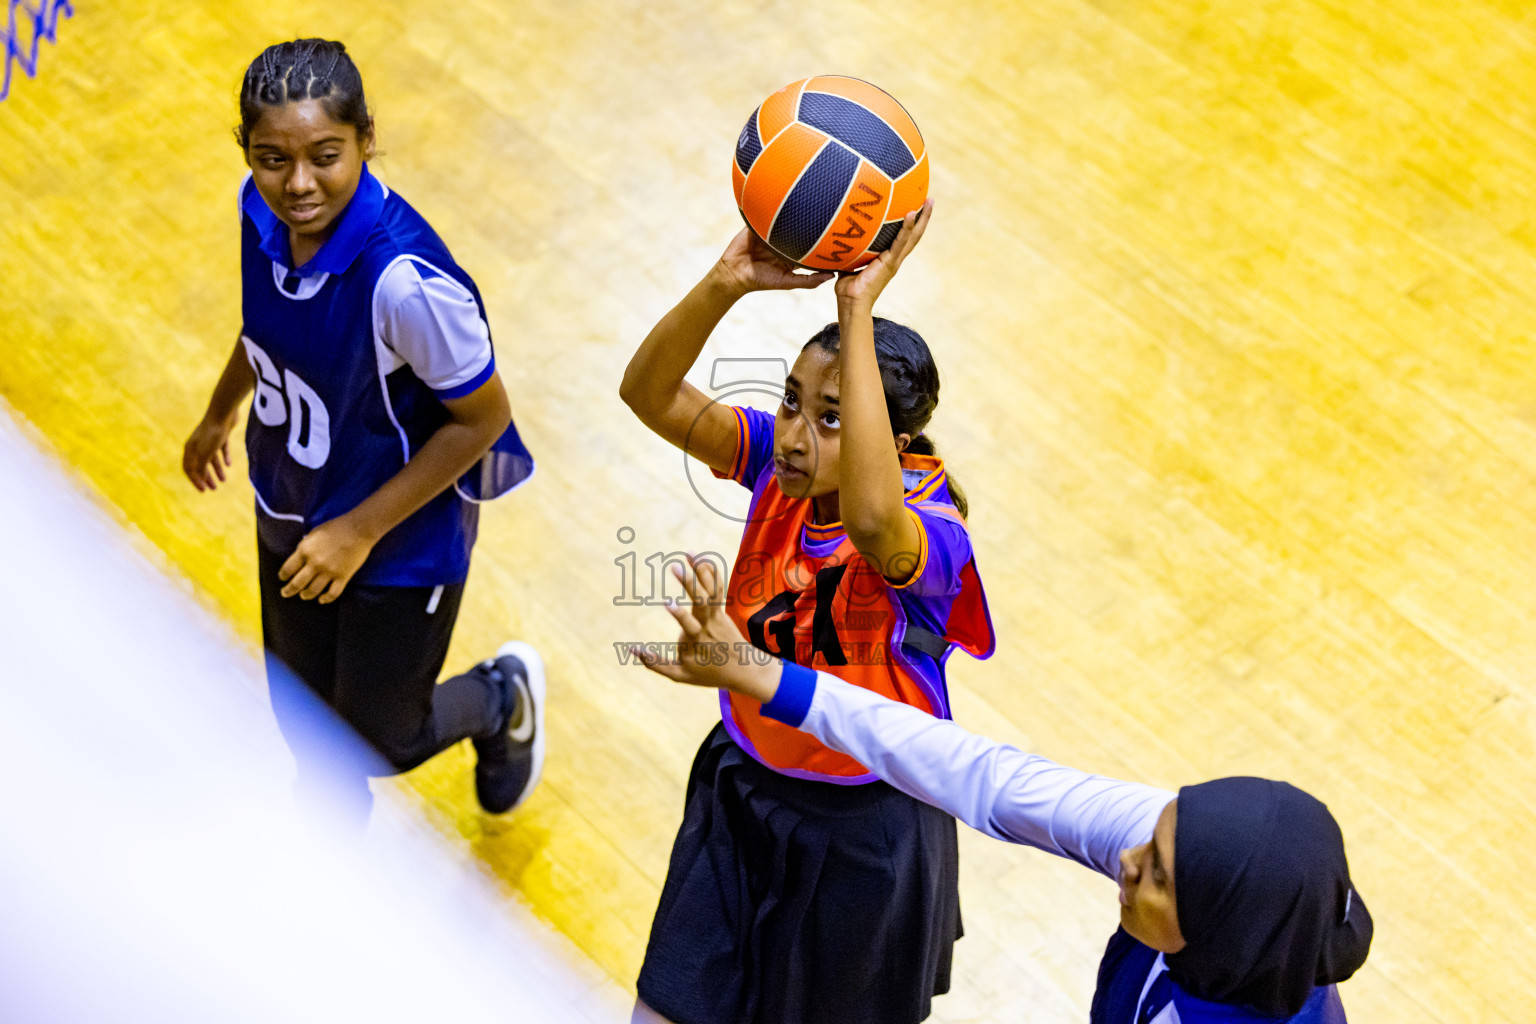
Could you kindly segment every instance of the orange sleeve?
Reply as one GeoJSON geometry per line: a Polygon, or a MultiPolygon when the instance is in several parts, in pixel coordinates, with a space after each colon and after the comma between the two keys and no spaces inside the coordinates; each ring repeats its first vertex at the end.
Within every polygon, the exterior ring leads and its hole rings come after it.
{"type": "Polygon", "coordinates": [[[736,447],[731,466],[725,473],[711,467],[711,472],[716,478],[740,481],[741,470],[748,447],[746,440],[747,425],[741,407],[731,407],[736,423],[736,447]]]}

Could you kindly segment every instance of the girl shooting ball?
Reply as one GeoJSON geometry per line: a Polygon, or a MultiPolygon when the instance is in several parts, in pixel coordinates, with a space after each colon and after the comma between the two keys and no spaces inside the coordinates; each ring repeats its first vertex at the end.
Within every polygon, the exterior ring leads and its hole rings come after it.
{"type": "MultiPolygon", "coordinates": [[[[943,664],[956,645],[981,658],[990,655],[994,641],[964,517],[966,506],[923,431],[937,403],[939,380],[929,349],[917,332],[873,316],[875,302],[923,235],[933,207],[908,215],[892,247],[858,273],[842,276],[835,285],[838,318],[807,342],[791,370],[777,415],[717,405],[684,380],[716,324],[747,292],[818,287],[832,274],[801,275],[744,228],[701,282],[651,331],[628,366],[620,394],[646,427],[752,492],[750,510],[725,607],[742,634],[767,653],[819,669],[935,716],[949,716],[943,664]]],[[[767,715],[761,701],[722,691],[722,721],[703,742],[690,774],[685,811],[638,983],[637,1020],[705,1024],[780,1021],[901,1024],[926,1018],[933,994],[947,992],[953,941],[960,935],[955,820],[881,782],[859,763],[767,715]]]]}
{"type": "MultiPolygon", "coordinates": [[[[406,771],[466,737],[475,741],[478,800],[490,812],[506,811],[525,798],[537,782],[542,760],[543,668],[532,646],[515,641],[472,670],[436,686],[460,605],[478,522],[477,502],[505,493],[532,473],[533,461],[518,438],[496,362],[480,293],[424,219],[369,172],[376,137],[358,70],[340,42],[302,39],[269,47],[247,68],[240,94],[239,143],[251,172],[241,186],[243,328],[202,418],[185,445],[183,471],[199,491],[218,487],[230,466],[229,439],[246,396],[256,392],[245,436],[250,476],[255,491],[263,635],[275,712],[300,765],[301,786],[332,753],[308,708],[314,695],[335,710],[383,757],[383,771],[406,771]]],[[[353,782],[354,807],[367,808],[366,782],[359,770],[353,782]]]]}

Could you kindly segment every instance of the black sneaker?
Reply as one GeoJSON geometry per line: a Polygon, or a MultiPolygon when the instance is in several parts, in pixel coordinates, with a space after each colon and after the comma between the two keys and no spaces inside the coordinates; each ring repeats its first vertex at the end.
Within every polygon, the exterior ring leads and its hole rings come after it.
{"type": "Polygon", "coordinates": [[[475,773],[477,798],[484,811],[495,814],[505,813],[520,805],[533,791],[541,777],[545,748],[544,727],[545,673],[542,658],[529,643],[511,640],[502,646],[488,665],[493,677],[499,676],[504,689],[505,720],[501,730],[489,737],[472,739],[478,758],[475,773]]]}

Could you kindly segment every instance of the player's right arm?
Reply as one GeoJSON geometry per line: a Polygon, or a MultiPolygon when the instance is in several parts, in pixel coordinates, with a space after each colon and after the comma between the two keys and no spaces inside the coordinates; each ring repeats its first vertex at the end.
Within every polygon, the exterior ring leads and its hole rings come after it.
{"type": "Polygon", "coordinates": [[[255,388],[255,376],[246,356],[243,342],[238,339],[216,385],[202,420],[195,427],[184,446],[183,471],[198,491],[213,490],[226,478],[225,469],[231,465],[229,438],[238,422],[240,407],[244,400],[255,388]]]}
{"type": "Polygon", "coordinates": [[[715,327],[739,298],[751,291],[813,288],[832,278],[830,273],[795,275],[793,265],[777,256],[747,228],[743,228],[704,278],[653,328],[628,364],[619,394],[644,424],[666,440],[719,472],[728,471],[736,455],[737,421],[730,407],[714,402],[684,379],[715,327]]]}

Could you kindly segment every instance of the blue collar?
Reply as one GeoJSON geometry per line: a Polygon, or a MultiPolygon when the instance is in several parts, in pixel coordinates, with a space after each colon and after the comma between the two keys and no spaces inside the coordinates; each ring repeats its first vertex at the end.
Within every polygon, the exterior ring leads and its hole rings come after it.
{"type": "MultiPolygon", "coordinates": [[[[371,174],[365,162],[357,190],[337,220],[334,231],[313,258],[295,272],[302,278],[322,273],[337,274],[345,272],[357,257],[381,216],[386,196],[385,187],[371,174]]],[[[289,267],[292,259],[288,227],[274,214],[253,185],[244,192],[241,210],[254,222],[260,237],[259,250],[282,267],[289,267]]]]}

